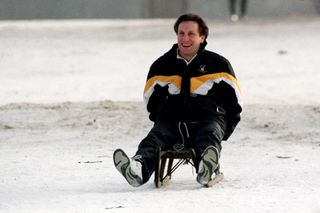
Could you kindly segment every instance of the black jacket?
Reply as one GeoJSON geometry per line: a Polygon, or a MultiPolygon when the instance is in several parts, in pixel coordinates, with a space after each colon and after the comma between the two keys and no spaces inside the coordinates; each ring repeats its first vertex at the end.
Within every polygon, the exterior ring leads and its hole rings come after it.
{"type": "Polygon", "coordinates": [[[183,60],[177,58],[177,43],[166,53],[155,61],[150,68],[144,92],[144,98],[148,111],[150,114],[149,119],[155,122],[164,120],[173,122],[180,121],[190,122],[208,120],[219,117],[223,119],[226,123],[225,140],[230,136],[240,119],[240,114],[242,109],[239,103],[240,89],[236,78],[232,68],[228,60],[221,56],[213,52],[205,50],[206,41],[201,46],[196,57],[188,64],[183,60]]]}

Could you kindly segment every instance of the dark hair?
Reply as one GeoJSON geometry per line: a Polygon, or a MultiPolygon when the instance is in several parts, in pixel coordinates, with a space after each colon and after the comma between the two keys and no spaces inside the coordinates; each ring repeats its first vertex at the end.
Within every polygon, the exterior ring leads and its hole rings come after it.
{"type": "Polygon", "coordinates": [[[205,36],[205,40],[207,38],[209,33],[209,29],[206,22],[203,19],[203,18],[196,14],[192,13],[188,13],[181,15],[176,21],[174,25],[174,30],[177,34],[178,32],[178,28],[180,23],[187,21],[193,21],[197,23],[198,23],[199,29],[199,33],[201,36],[205,36]]]}

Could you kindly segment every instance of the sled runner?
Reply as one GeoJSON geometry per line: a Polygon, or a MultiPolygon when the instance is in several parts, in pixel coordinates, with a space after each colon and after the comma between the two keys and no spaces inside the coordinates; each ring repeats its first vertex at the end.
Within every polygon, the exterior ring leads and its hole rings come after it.
{"type": "MultiPolygon", "coordinates": [[[[154,177],[155,186],[158,188],[168,185],[171,179],[172,174],[177,170],[180,165],[184,164],[188,164],[188,163],[195,167],[193,163],[195,159],[195,153],[193,149],[184,149],[179,151],[173,150],[161,151],[160,147],[156,153],[156,166],[155,170],[154,177]],[[174,164],[173,164],[175,160],[178,161],[174,164]]],[[[206,187],[211,187],[216,184],[224,178],[224,174],[220,172],[220,168],[218,167],[214,173],[214,175],[208,184],[204,185],[206,187]]]]}

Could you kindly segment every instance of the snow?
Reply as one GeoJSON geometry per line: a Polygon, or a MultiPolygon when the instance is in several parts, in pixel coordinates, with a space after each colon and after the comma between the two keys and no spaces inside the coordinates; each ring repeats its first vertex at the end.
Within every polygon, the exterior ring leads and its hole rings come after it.
{"type": "Polygon", "coordinates": [[[65,21],[0,21],[0,212],[209,212],[320,212],[320,83],[319,57],[320,41],[320,18],[293,18],[283,20],[252,20],[240,23],[217,22],[210,20],[210,31],[208,49],[216,51],[230,60],[235,70],[242,89],[244,110],[240,124],[228,142],[224,142],[221,160],[222,171],[226,178],[212,188],[202,188],[195,180],[195,175],[191,165],[184,165],[177,170],[169,186],[159,189],[155,188],[152,176],[148,183],[138,188],[130,187],[113,166],[112,158],[113,150],[120,147],[133,156],[139,142],[148,132],[152,124],[148,119],[142,98],[142,93],[149,65],[159,56],[170,48],[175,39],[172,27],[174,20],[95,20],[65,21]]]}

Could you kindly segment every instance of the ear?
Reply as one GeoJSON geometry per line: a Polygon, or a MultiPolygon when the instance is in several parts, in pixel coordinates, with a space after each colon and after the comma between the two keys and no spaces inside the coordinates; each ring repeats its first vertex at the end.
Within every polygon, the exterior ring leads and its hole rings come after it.
{"type": "Polygon", "coordinates": [[[203,34],[201,37],[200,35],[201,41],[200,43],[203,43],[205,40],[205,36],[203,34]]]}

